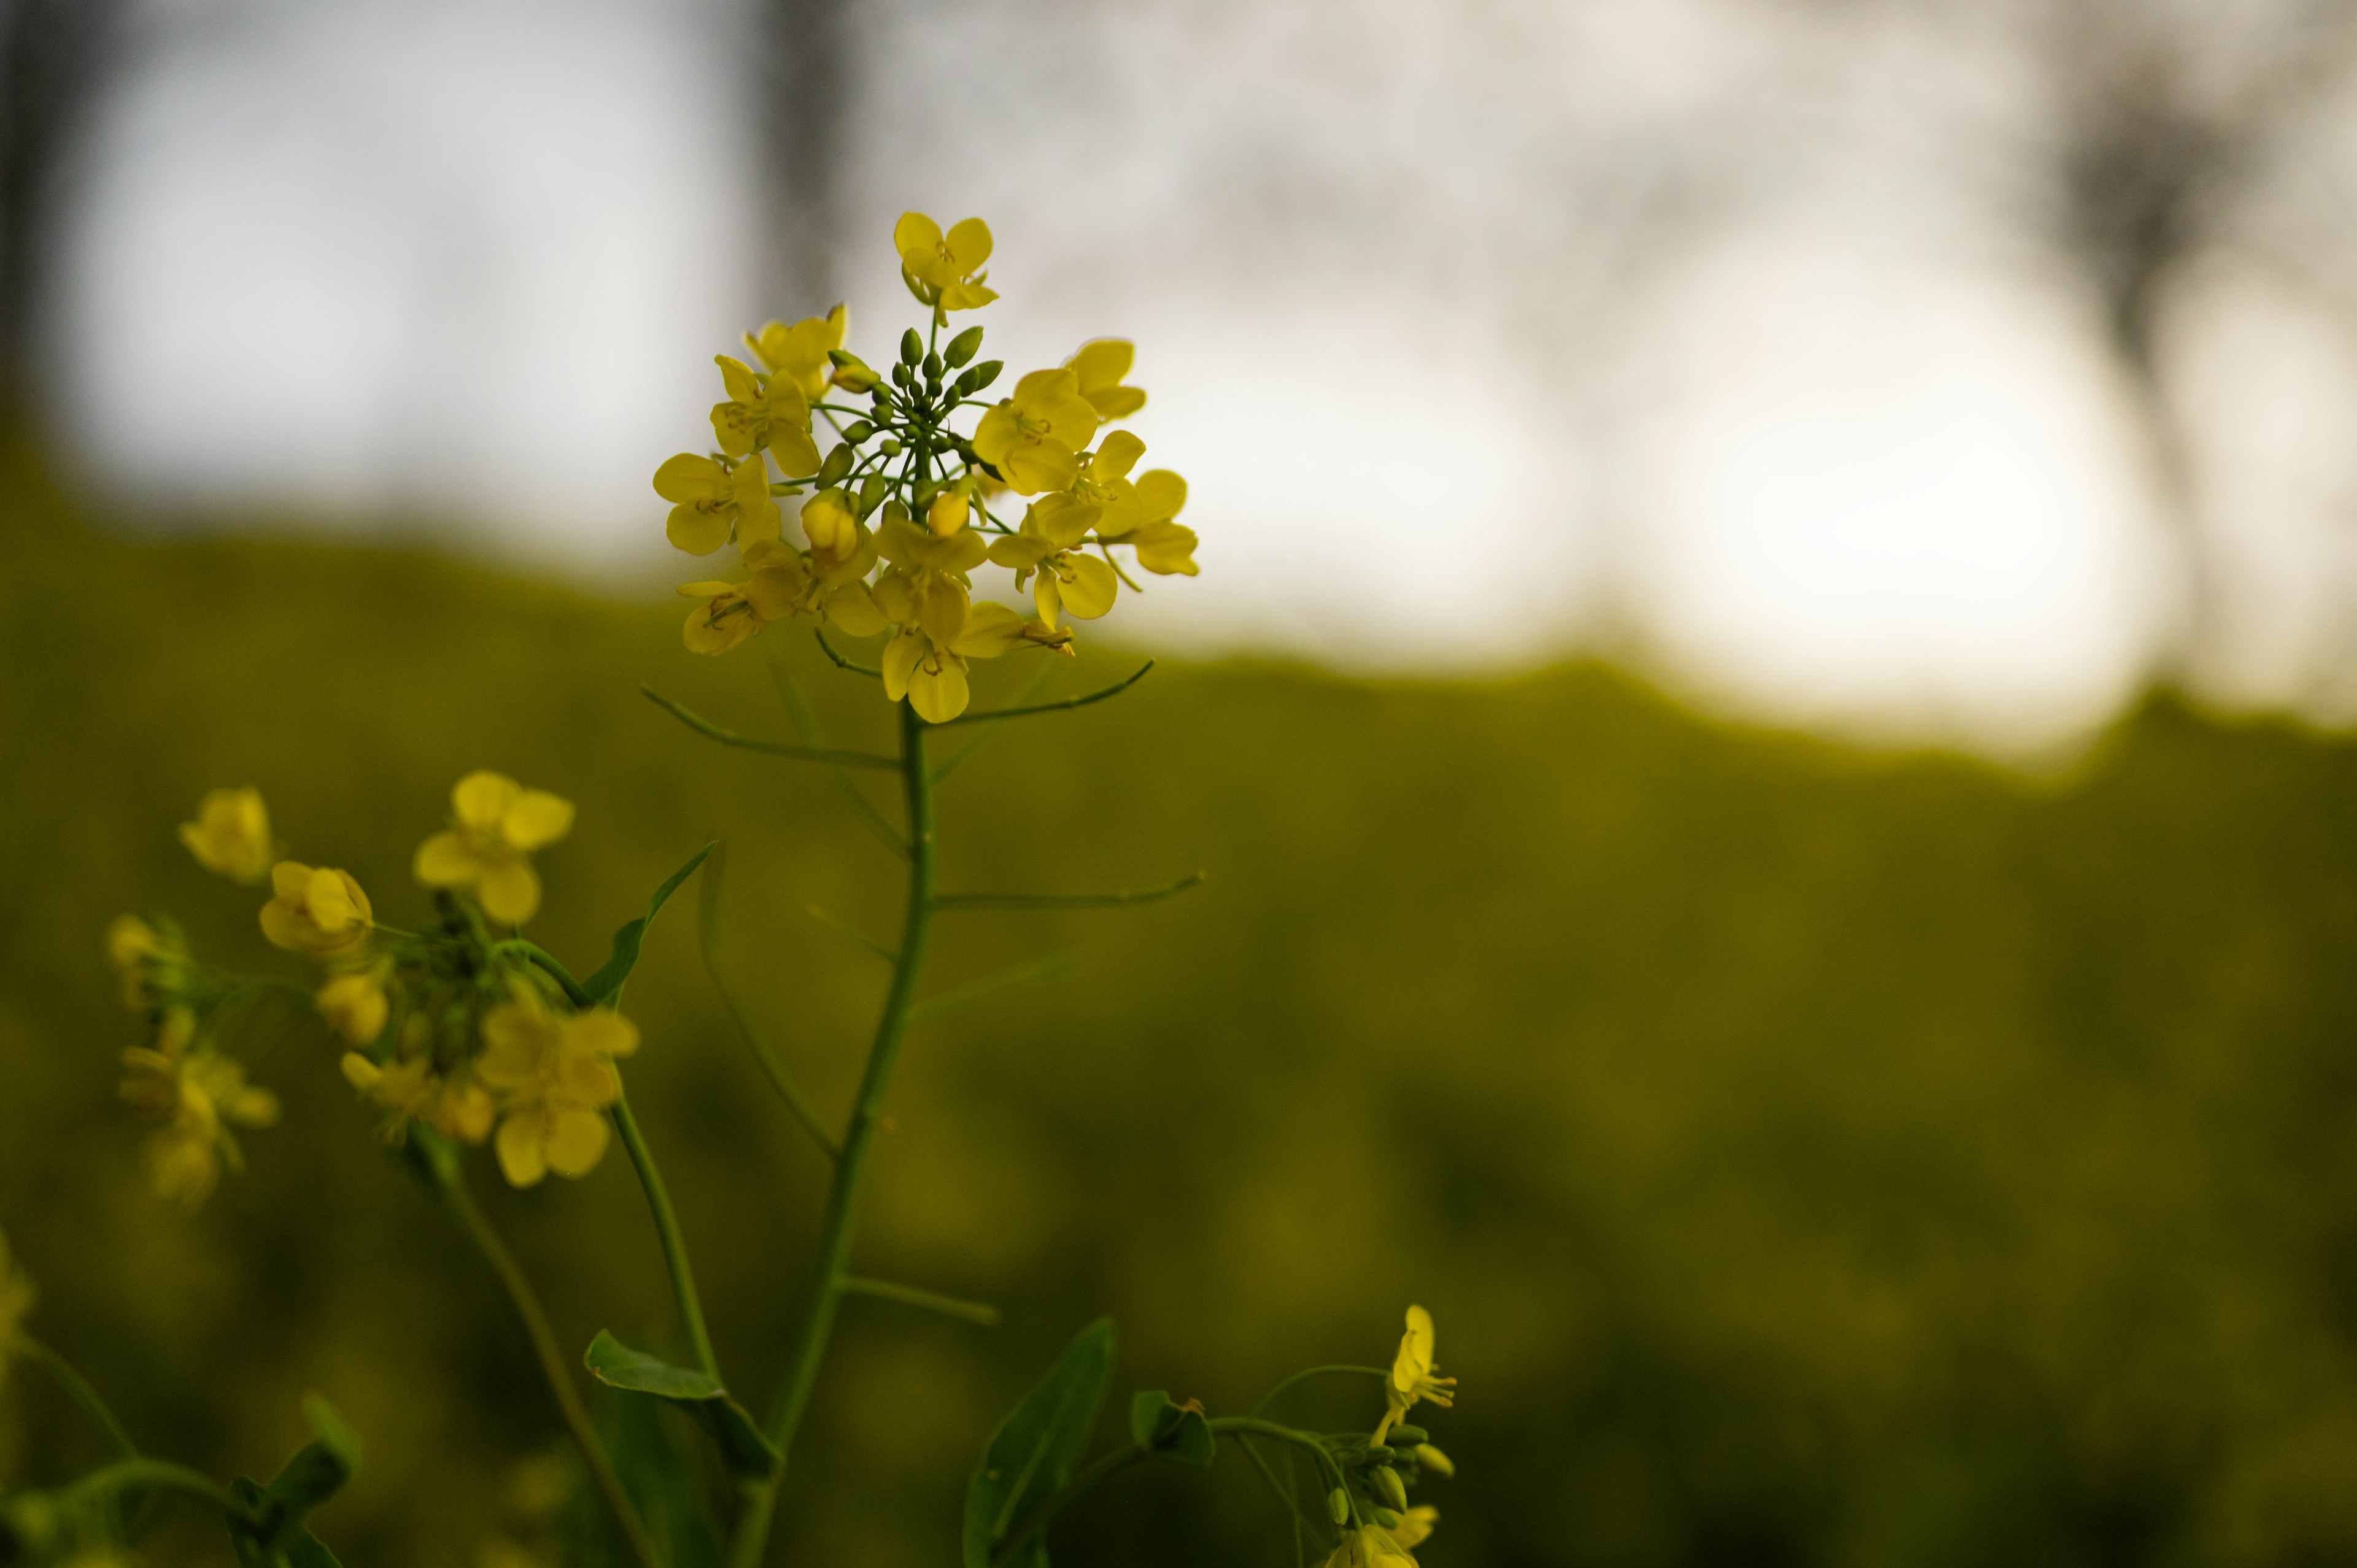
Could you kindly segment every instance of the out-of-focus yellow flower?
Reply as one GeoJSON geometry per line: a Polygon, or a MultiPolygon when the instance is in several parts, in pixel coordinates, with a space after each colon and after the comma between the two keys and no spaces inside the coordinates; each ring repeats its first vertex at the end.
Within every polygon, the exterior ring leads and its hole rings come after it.
{"type": "Polygon", "coordinates": [[[109,956],[119,975],[124,1004],[135,1011],[145,1011],[167,1005],[180,991],[191,961],[184,942],[176,930],[159,931],[139,917],[125,914],[110,922],[106,940],[109,956]]]}
{"type": "Polygon", "coordinates": [[[201,865],[236,882],[249,885],[260,882],[269,872],[273,852],[267,811],[258,789],[213,789],[202,798],[196,821],[179,825],[180,839],[201,865]]]}
{"type": "Polygon", "coordinates": [[[366,894],[348,873],[334,868],[316,868],[292,861],[280,861],[271,870],[274,897],[260,912],[261,930],[274,946],[326,959],[352,955],[367,941],[373,912],[366,894]]]}
{"type": "Polygon", "coordinates": [[[987,546],[974,531],[962,529],[943,539],[915,524],[898,502],[888,503],[877,540],[877,551],[895,567],[877,583],[872,597],[886,620],[908,628],[920,628],[935,643],[945,647],[954,642],[963,631],[971,599],[964,575],[987,558],[987,546]]]}
{"type": "Polygon", "coordinates": [[[1414,1558],[1392,1533],[1372,1525],[1347,1530],[1332,1554],[1328,1558],[1326,1568],[1418,1568],[1414,1558]]]}
{"type": "Polygon", "coordinates": [[[1389,1533],[1396,1545],[1404,1551],[1410,1551],[1430,1537],[1437,1524],[1439,1510],[1429,1505],[1419,1505],[1408,1509],[1403,1513],[1400,1524],[1389,1533]]]}
{"type": "Polygon", "coordinates": [[[1036,573],[1032,586],[1040,622],[1050,628],[1060,626],[1063,611],[1082,618],[1099,618],[1114,606],[1120,578],[1109,563],[1077,548],[1099,518],[1101,508],[1060,493],[1043,498],[1029,508],[1017,533],[994,539],[988,550],[993,563],[1015,570],[1018,590],[1036,573]]]}
{"type": "Polygon", "coordinates": [[[790,328],[780,321],[769,322],[756,334],[746,334],[747,344],[775,375],[783,378],[801,392],[808,402],[818,402],[834,373],[829,351],[843,349],[847,334],[847,308],[839,303],[826,317],[805,318],[790,328]]]}
{"type": "Polygon", "coordinates": [[[1146,406],[1146,395],[1142,389],[1123,384],[1134,363],[1135,345],[1123,339],[1097,339],[1085,345],[1066,365],[1076,373],[1080,395],[1091,404],[1101,421],[1109,422],[1131,415],[1146,406]]]}
{"type": "Polygon", "coordinates": [[[152,1186],[159,1197],[194,1209],[216,1186],[222,1169],[242,1170],[243,1158],[230,1127],[266,1128],[279,1118],[279,1101],[273,1092],[246,1084],[242,1067],[233,1059],[194,1044],[195,1019],[183,1009],[167,1015],[154,1048],[135,1048],[123,1053],[126,1075],[119,1090],[124,1099],[161,1124],[148,1138],[145,1152],[152,1186]]]}
{"type": "Polygon", "coordinates": [[[619,1097],[619,1083],[610,1058],[633,1053],[640,1043],[636,1026],[619,1014],[601,1007],[558,1018],[528,996],[495,1009],[483,1022],[484,1051],[476,1072],[497,1096],[501,1116],[495,1144],[502,1172],[513,1187],[536,1185],[550,1169],[571,1178],[586,1175],[601,1159],[610,1136],[602,1111],[619,1097]]]}
{"type": "Polygon", "coordinates": [[[881,665],[887,697],[895,703],[905,697],[928,723],[942,724],[963,713],[971,699],[965,660],[997,657],[1028,639],[1056,647],[1067,641],[1004,606],[985,603],[970,607],[962,617],[955,636],[938,640],[922,625],[908,625],[884,650],[881,665]]]}
{"type": "Polygon", "coordinates": [[[682,452],[666,460],[657,470],[652,484],[659,496],[674,503],[667,522],[667,537],[675,547],[692,554],[711,554],[734,538],[742,547],[780,537],[780,513],[770,493],[766,467],[757,456],[730,467],[707,456],[682,452]]]}
{"type": "MultiPolygon", "coordinates": [[[[810,433],[811,415],[807,398],[791,378],[780,375],[763,377],[730,356],[716,356],[729,399],[714,405],[709,415],[722,451],[739,461],[765,449],[772,453],[788,478],[807,477],[817,470],[821,459],[810,433]]],[[[754,467],[767,485],[766,469],[754,463],[754,467]]]]}
{"type": "Polygon", "coordinates": [[[1198,575],[1198,568],[1191,556],[1199,540],[1193,531],[1173,521],[1186,504],[1188,491],[1183,478],[1168,469],[1151,470],[1133,481],[1126,476],[1146,449],[1144,444],[1125,431],[1110,435],[1082,463],[1072,490],[1076,496],[1099,502],[1104,510],[1096,526],[1101,540],[1135,546],[1140,566],[1157,575],[1198,575]]]}
{"type": "Polygon", "coordinates": [[[683,629],[683,643],[690,651],[715,656],[728,651],[794,611],[809,584],[809,574],[800,555],[782,544],[772,542],[754,546],[744,553],[748,565],[756,568],[746,581],[705,580],[680,586],[681,596],[702,601],[688,616],[683,629]]]}
{"type": "Polygon", "coordinates": [[[1078,375],[1069,369],[1033,371],[1020,379],[1013,394],[985,413],[978,423],[971,444],[976,455],[1004,476],[1012,489],[1026,495],[1066,489],[1077,477],[1078,453],[1092,441],[1098,424],[1096,410],[1080,395],[1078,375]]]}
{"type": "Polygon", "coordinates": [[[382,1131],[386,1143],[400,1144],[412,1122],[424,1122],[444,1136],[478,1145],[490,1135],[496,1111],[489,1092],[469,1075],[447,1079],[436,1073],[429,1058],[420,1055],[404,1057],[383,1068],[359,1052],[347,1052],[339,1064],[347,1081],[389,1112],[382,1131]]]}
{"type": "Polygon", "coordinates": [[[0,1231],[0,1381],[5,1381],[11,1348],[21,1333],[23,1323],[38,1301],[38,1292],[31,1277],[14,1262],[5,1233],[0,1231]]]}
{"type": "Polygon", "coordinates": [[[905,282],[920,301],[947,312],[985,306],[999,296],[985,285],[983,271],[992,253],[993,239],[987,224],[978,218],[967,218],[953,225],[945,236],[937,223],[924,213],[905,212],[895,226],[894,245],[900,256],[905,282]]]}
{"type": "Polygon", "coordinates": [[[454,826],[427,839],[414,855],[414,874],[425,886],[472,889],[486,913],[505,925],[522,925],[537,909],[541,893],[539,878],[527,857],[532,852],[565,837],[576,815],[573,804],[545,790],[527,789],[503,775],[481,769],[462,779],[453,789],[454,826]]]}
{"type": "Polygon", "coordinates": [[[1387,1412],[1371,1441],[1380,1444],[1384,1434],[1420,1399],[1445,1407],[1452,1406],[1457,1379],[1436,1377],[1434,1324],[1428,1312],[1419,1305],[1411,1305],[1405,1313],[1405,1330],[1386,1385],[1387,1412]]]}
{"type": "Polygon", "coordinates": [[[389,1015],[390,1004],[379,969],[347,972],[330,978],[316,993],[315,1005],[324,1020],[350,1044],[368,1045],[382,1036],[389,1015]]]}

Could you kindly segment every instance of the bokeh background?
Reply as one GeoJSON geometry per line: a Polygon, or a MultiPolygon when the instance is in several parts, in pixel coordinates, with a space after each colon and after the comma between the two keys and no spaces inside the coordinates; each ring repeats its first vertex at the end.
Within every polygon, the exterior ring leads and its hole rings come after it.
{"type": "MultiPolygon", "coordinates": [[[[101,950],[117,911],[168,910],[224,960],[266,967],[248,896],[199,872],[172,836],[208,787],[259,784],[295,850],[355,872],[391,920],[423,907],[406,866],[459,773],[489,765],[578,800],[540,937],[580,965],[697,844],[727,840],[722,961],[826,1103],[845,1102],[881,968],[806,911],[888,930],[892,873],[825,777],[700,744],[636,696],[646,681],[740,728],[784,733],[787,684],[844,740],[883,736],[882,705],[788,633],[716,664],[683,652],[651,467],[704,436],[712,355],[754,321],[851,301],[856,341],[881,351],[907,312],[885,236],[904,207],[994,224],[992,350],[1021,368],[1110,332],[1136,338],[1152,456],[1189,474],[1203,576],[1154,582],[1055,688],[1074,693],[1164,659],[1129,696],[1000,738],[958,775],[945,821],[954,884],[1075,890],[1211,874],[1186,900],[1107,915],[1011,917],[949,933],[939,983],[1063,950],[1073,974],[926,1029],[904,1069],[862,1266],[1005,1305],[995,1331],[856,1304],[822,1391],[774,1561],[938,1563],[954,1553],[958,1487],[995,1419],[1083,1320],[1119,1318],[1118,1390],[1162,1386],[1231,1411],[1301,1363],[1383,1359],[1408,1299],[1432,1306],[1464,1401],[1431,1423],[1460,1464],[1427,1564],[2328,1563],[2357,1561],[2357,5],[2158,0],[1255,1],[15,0],[0,10],[0,1222],[45,1291],[36,1326],[89,1369],[150,1445],[220,1472],[268,1471],[301,1436],[300,1394],[327,1392],[368,1441],[363,1478],[319,1522],[348,1564],[466,1564],[513,1530],[556,1430],[491,1283],[369,1131],[316,1026],[269,1019],[249,1054],[288,1112],[193,1220],[145,1193],[114,1064],[135,1038],[101,950]]],[[[731,1034],[682,914],[658,925],[630,998],[650,1036],[632,1088],[679,1197],[733,1381],[772,1384],[823,1176],[731,1034]]],[[[479,1191],[553,1303],[563,1337],[666,1344],[669,1301],[642,1206],[619,1158],[578,1184],[479,1191]]],[[[1246,1472],[1149,1476],[1073,1513],[1060,1561],[1287,1563],[1282,1521],[1246,1472]]],[[[55,1481],[100,1455],[62,1402],[19,1375],[0,1387],[0,1478],[55,1481]]],[[[199,1520],[171,1520],[156,1562],[227,1563],[199,1520]]]]}

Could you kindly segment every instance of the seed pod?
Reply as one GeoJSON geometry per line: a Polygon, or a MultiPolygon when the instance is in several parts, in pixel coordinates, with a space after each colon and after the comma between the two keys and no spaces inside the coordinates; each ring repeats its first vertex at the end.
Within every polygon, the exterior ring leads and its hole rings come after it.
{"type": "Polygon", "coordinates": [[[1405,1510],[1407,1506],[1405,1486],[1397,1471],[1390,1466],[1377,1467],[1373,1474],[1379,1488],[1395,1509],[1405,1510]]]}
{"type": "Polygon", "coordinates": [[[952,368],[963,367],[968,363],[978,350],[984,336],[984,328],[977,326],[969,328],[954,337],[945,350],[942,357],[946,365],[952,368]]]}
{"type": "Polygon", "coordinates": [[[1349,1499],[1343,1488],[1337,1487],[1329,1492],[1327,1500],[1329,1516],[1337,1525],[1347,1523],[1350,1516],[1349,1499]]]}
{"type": "Polygon", "coordinates": [[[921,337],[911,328],[905,330],[899,348],[899,357],[904,365],[913,367],[922,360],[926,352],[921,337]]]}

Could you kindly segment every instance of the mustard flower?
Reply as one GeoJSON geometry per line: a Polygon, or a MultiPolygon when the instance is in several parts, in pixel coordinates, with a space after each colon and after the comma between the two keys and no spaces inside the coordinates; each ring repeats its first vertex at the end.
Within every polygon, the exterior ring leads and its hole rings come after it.
{"type": "Polygon", "coordinates": [[[1120,579],[1109,562],[1078,549],[1103,510],[1059,492],[1030,506],[1017,534],[999,536],[988,548],[992,563],[1016,571],[1018,590],[1036,574],[1032,585],[1039,620],[1053,628],[1065,610],[1081,618],[1097,618],[1112,609],[1117,596],[1120,579]]]}
{"type": "MultiPolygon", "coordinates": [[[[810,433],[809,401],[791,379],[783,375],[760,376],[741,361],[727,356],[716,356],[729,399],[713,406],[710,418],[723,453],[741,461],[764,449],[772,453],[789,478],[814,474],[821,460],[810,433]]],[[[754,467],[767,485],[766,469],[754,463],[754,467]]]]}
{"type": "Polygon", "coordinates": [[[1147,397],[1143,390],[1123,384],[1134,363],[1135,345],[1123,339],[1098,339],[1084,345],[1066,365],[1076,373],[1079,394],[1092,405],[1101,421],[1109,422],[1131,415],[1144,407],[1147,397]]]}
{"type": "Polygon", "coordinates": [[[963,713],[971,699],[965,661],[977,658],[996,658],[1028,640],[1059,648],[1071,640],[1001,605],[987,603],[972,606],[962,618],[956,635],[945,640],[936,639],[920,624],[905,627],[886,648],[880,663],[888,699],[896,702],[906,696],[920,715],[931,723],[944,723],[963,713]]]}
{"type": "Polygon", "coordinates": [[[1096,410],[1080,395],[1077,373],[1068,369],[1033,371],[1020,379],[1013,394],[985,413],[978,423],[971,443],[976,455],[1002,475],[1012,489],[1026,495],[1065,489],[1077,478],[1078,454],[1092,439],[1098,422],[1096,410]]]}
{"type": "Polygon", "coordinates": [[[1401,1516],[1401,1522],[1389,1532],[1394,1543],[1405,1552],[1410,1551],[1429,1538],[1437,1525],[1439,1510],[1429,1505],[1419,1505],[1406,1509],[1401,1516]]]}
{"type": "Polygon", "coordinates": [[[633,1053],[640,1043],[637,1028],[620,1015],[602,1007],[557,1018],[527,994],[493,1011],[483,1022],[484,1050],[476,1072],[497,1097],[501,1118],[494,1145],[502,1172],[514,1187],[535,1186],[550,1169],[568,1177],[583,1176],[600,1161],[610,1136],[602,1111],[619,1097],[619,1086],[610,1058],[633,1053]]]}
{"type": "Polygon", "coordinates": [[[803,506],[800,521],[810,547],[806,561],[813,580],[804,594],[803,607],[822,613],[848,635],[866,638],[883,630],[887,623],[864,580],[879,557],[876,536],[861,522],[840,490],[822,491],[803,506]]]}
{"type": "Polygon", "coordinates": [[[383,986],[383,971],[373,968],[349,972],[331,977],[315,995],[315,1005],[324,1020],[351,1045],[371,1044],[382,1035],[389,1017],[390,1003],[383,986]]]}
{"type": "Polygon", "coordinates": [[[926,215],[912,211],[902,214],[894,230],[894,243],[901,260],[904,280],[920,301],[945,312],[981,307],[999,297],[984,284],[984,270],[993,251],[993,238],[986,223],[975,217],[956,222],[945,236],[937,223],[926,215]]]}
{"type": "Polygon", "coordinates": [[[756,334],[746,334],[747,346],[765,363],[773,375],[783,378],[812,403],[818,401],[835,374],[829,351],[843,349],[847,336],[847,308],[840,303],[824,317],[805,318],[790,328],[779,321],[769,322],[756,334]]]}
{"type": "Polygon", "coordinates": [[[1347,1530],[1326,1563],[1326,1568],[1418,1568],[1414,1558],[1392,1533],[1375,1526],[1368,1525],[1347,1530]]]}
{"type": "Polygon", "coordinates": [[[1452,1405],[1456,1379],[1436,1377],[1434,1324],[1428,1312],[1419,1305],[1410,1305],[1405,1314],[1405,1330],[1386,1385],[1387,1412],[1372,1440],[1380,1444],[1384,1434],[1421,1398],[1446,1408],[1452,1405]]]}
{"type": "Polygon", "coordinates": [[[411,1122],[423,1122],[446,1137],[479,1145],[490,1135],[496,1112],[490,1093],[466,1071],[447,1078],[436,1072],[430,1058],[423,1055],[406,1056],[385,1067],[357,1052],[346,1052],[339,1065],[346,1080],[388,1112],[381,1132],[387,1144],[401,1144],[411,1122]]]}
{"type": "Polygon", "coordinates": [[[106,940],[110,959],[119,973],[124,1004],[135,1011],[147,1011],[167,1004],[180,991],[191,961],[185,944],[176,930],[159,931],[136,916],[122,915],[110,923],[106,940]]]}
{"type": "Polygon", "coordinates": [[[279,1114],[278,1098],[268,1090],[247,1085],[241,1064],[195,1042],[195,1019],[187,1011],[176,1009],[165,1016],[154,1048],[135,1048],[123,1053],[126,1074],[120,1090],[123,1098],[160,1124],[148,1138],[145,1152],[152,1186],[159,1197],[194,1209],[218,1184],[222,1168],[242,1169],[242,1156],[230,1126],[262,1128],[274,1123],[279,1114]]]}
{"type": "Polygon", "coordinates": [[[202,866],[242,884],[257,884],[269,874],[273,852],[267,811],[259,791],[252,788],[211,789],[203,797],[196,821],[179,825],[180,839],[202,866]]]}
{"type": "Polygon", "coordinates": [[[683,643],[690,651],[712,655],[725,653],[794,611],[809,584],[809,574],[799,553],[780,543],[767,542],[750,547],[743,554],[752,575],[743,582],[707,580],[681,585],[680,596],[703,602],[689,613],[683,630],[683,643]]]}
{"type": "Polygon", "coordinates": [[[453,789],[454,826],[425,840],[414,855],[414,873],[426,886],[470,889],[491,918],[514,927],[527,922],[540,904],[540,881],[528,858],[530,853],[565,837],[574,821],[575,806],[551,792],[524,789],[503,775],[481,769],[462,779],[453,789]]]}
{"type": "Polygon", "coordinates": [[[1146,449],[1143,442],[1125,432],[1112,433],[1082,464],[1071,493],[1098,502],[1103,509],[1095,529],[1101,541],[1134,545],[1140,566],[1157,575],[1198,575],[1192,557],[1198,535],[1174,520],[1186,504],[1188,490],[1183,478],[1168,469],[1151,470],[1133,481],[1126,476],[1146,449]]]}
{"type": "Polygon", "coordinates": [[[779,510],[770,494],[766,467],[757,456],[730,467],[708,457],[683,452],[666,460],[656,471],[652,486],[660,497],[675,503],[667,521],[667,537],[675,547],[697,556],[713,553],[733,538],[742,546],[780,536],[779,510]]]}
{"type": "Polygon", "coordinates": [[[36,1304],[38,1294],[31,1278],[13,1262],[5,1232],[0,1232],[0,1380],[5,1380],[11,1349],[21,1334],[23,1323],[36,1304]]]}
{"type": "Polygon", "coordinates": [[[352,955],[366,942],[372,921],[372,908],[365,893],[348,873],[333,868],[315,868],[294,861],[280,861],[271,870],[274,897],[260,912],[261,928],[266,939],[274,946],[328,960],[352,955]]]}

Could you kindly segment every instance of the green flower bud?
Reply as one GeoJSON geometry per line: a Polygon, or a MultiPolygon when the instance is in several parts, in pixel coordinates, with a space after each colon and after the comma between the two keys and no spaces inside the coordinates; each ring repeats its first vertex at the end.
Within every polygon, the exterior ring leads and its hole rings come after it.
{"type": "Polygon", "coordinates": [[[1392,1447],[1412,1446],[1427,1442],[1428,1434],[1426,1429],[1405,1423],[1394,1423],[1388,1431],[1392,1447]]]}
{"type": "Polygon", "coordinates": [[[1421,1465],[1446,1477],[1455,1476],[1455,1465],[1444,1452],[1427,1444],[1417,1445],[1415,1455],[1421,1465]]]}
{"type": "Polygon", "coordinates": [[[1343,1488],[1337,1487],[1329,1492],[1327,1500],[1329,1516],[1337,1525],[1347,1523],[1350,1517],[1350,1508],[1348,1497],[1343,1488]]]}
{"type": "Polygon", "coordinates": [[[889,482],[883,475],[871,475],[863,483],[858,495],[857,514],[862,520],[871,513],[888,493],[889,482]]]}
{"type": "Polygon", "coordinates": [[[1408,1507],[1404,1483],[1397,1470],[1388,1466],[1381,1466],[1373,1472],[1374,1478],[1380,1490],[1394,1509],[1404,1510],[1408,1507]]]}
{"type": "Polygon", "coordinates": [[[914,328],[905,330],[899,348],[899,358],[904,365],[913,367],[920,363],[926,352],[922,339],[914,328]]]}
{"type": "Polygon", "coordinates": [[[968,363],[978,350],[984,336],[984,328],[977,326],[969,328],[953,338],[942,356],[946,365],[952,368],[963,367],[968,363]]]}
{"type": "Polygon", "coordinates": [[[879,450],[887,456],[899,456],[903,449],[902,446],[897,439],[888,438],[879,445],[879,450]]]}
{"type": "Polygon", "coordinates": [[[858,420],[845,427],[843,433],[844,441],[855,445],[866,441],[874,432],[875,426],[867,421],[858,420]]]}
{"type": "Polygon", "coordinates": [[[849,472],[854,461],[854,452],[851,445],[846,442],[836,446],[828,453],[818,472],[816,481],[821,489],[839,483],[849,472]]]}
{"type": "Polygon", "coordinates": [[[993,383],[1003,370],[1003,360],[983,361],[959,379],[962,385],[971,381],[969,391],[979,391],[993,383]]]}
{"type": "Polygon", "coordinates": [[[1370,1517],[1374,1523],[1385,1530],[1396,1530],[1401,1522],[1401,1515],[1389,1509],[1378,1506],[1370,1509],[1370,1517]]]}
{"type": "Polygon", "coordinates": [[[928,352],[924,357],[921,365],[922,371],[929,381],[938,381],[943,369],[943,361],[938,353],[928,352]]]}

